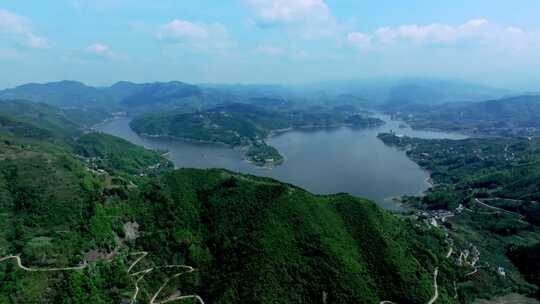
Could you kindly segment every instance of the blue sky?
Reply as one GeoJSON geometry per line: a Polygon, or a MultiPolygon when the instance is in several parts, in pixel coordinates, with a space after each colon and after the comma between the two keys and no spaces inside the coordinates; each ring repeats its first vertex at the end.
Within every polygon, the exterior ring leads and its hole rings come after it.
{"type": "Polygon", "coordinates": [[[449,1],[413,0],[402,1],[390,0],[369,1],[347,0],[117,0],[60,0],[46,1],[24,0],[0,0],[0,66],[4,75],[0,79],[0,87],[9,87],[28,82],[42,82],[66,79],[78,80],[94,85],[106,85],[119,80],[127,80],[139,82],[177,80],[194,83],[295,83],[386,76],[456,78],[502,87],[535,90],[540,90],[540,0],[455,0],[449,1]]]}

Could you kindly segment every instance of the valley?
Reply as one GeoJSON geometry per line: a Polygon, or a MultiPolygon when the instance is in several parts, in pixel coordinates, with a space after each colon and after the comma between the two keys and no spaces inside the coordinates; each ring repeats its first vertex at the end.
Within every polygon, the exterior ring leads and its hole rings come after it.
{"type": "MultiPolygon", "coordinates": [[[[491,136],[469,137],[459,133],[430,131],[401,116],[381,114],[377,105],[335,103],[333,98],[302,103],[281,97],[259,97],[243,93],[223,104],[200,101],[208,94],[184,83],[140,85],[134,95],[157,100],[149,113],[139,97],[130,98],[102,111],[52,105],[14,99],[0,101],[0,283],[0,302],[91,303],[166,303],[176,301],[198,303],[235,303],[242,301],[261,303],[465,303],[511,295],[537,297],[538,289],[536,258],[540,241],[538,223],[538,139],[532,135],[491,136]]],[[[125,94],[135,86],[125,83],[114,86],[125,94]]],[[[501,117],[480,118],[486,124],[501,117]]],[[[452,130],[470,133],[466,127],[452,130]]]]}
{"type": "Polygon", "coordinates": [[[265,142],[270,135],[296,129],[313,129],[336,128],[346,126],[350,126],[354,128],[371,128],[380,126],[385,123],[379,119],[353,112],[331,111],[326,110],[312,111],[303,110],[289,112],[270,110],[254,105],[235,103],[192,113],[173,114],[167,113],[154,113],[135,118],[129,125],[138,134],[154,137],[169,137],[175,139],[184,139],[214,143],[221,143],[234,147],[242,147],[248,160],[259,166],[277,166],[282,164],[284,159],[279,151],[265,142]]]}
{"type": "Polygon", "coordinates": [[[429,175],[405,157],[404,153],[385,146],[376,136],[381,132],[396,130],[414,136],[426,138],[464,138],[464,135],[438,132],[425,132],[399,128],[400,122],[391,120],[388,116],[378,115],[376,117],[386,124],[368,129],[344,128],[331,128],[289,131],[269,137],[266,141],[284,154],[287,159],[282,165],[269,169],[259,168],[243,160],[242,152],[218,145],[140,136],[130,129],[130,118],[122,118],[96,126],[96,130],[111,134],[149,148],[169,151],[168,158],[179,168],[185,167],[208,168],[224,168],[235,171],[262,176],[272,177],[282,181],[297,185],[319,194],[325,194],[345,192],[372,199],[385,208],[399,209],[399,206],[388,198],[398,195],[416,195],[430,187],[425,181],[429,175]],[[382,179],[388,182],[381,183],[382,179]]]}
{"type": "Polygon", "coordinates": [[[66,0],[50,1],[0,1],[0,201],[0,304],[540,304],[540,52],[540,1],[424,1],[282,0],[188,1],[66,0]]]}

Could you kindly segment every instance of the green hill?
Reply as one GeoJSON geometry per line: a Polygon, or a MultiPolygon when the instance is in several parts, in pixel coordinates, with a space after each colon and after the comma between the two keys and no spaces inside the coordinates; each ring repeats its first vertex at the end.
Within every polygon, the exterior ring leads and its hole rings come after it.
{"type": "Polygon", "coordinates": [[[37,127],[68,136],[75,136],[81,134],[82,130],[81,126],[70,119],[66,115],[61,109],[50,105],[21,100],[0,100],[0,115],[13,118],[18,121],[28,123],[36,126],[37,127]]]}
{"type": "Polygon", "coordinates": [[[106,111],[135,110],[139,111],[159,108],[163,109],[180,105],[195,104],[202,102],[202,92],[197,86],[176,82],[162,82],[139,84],[128,82],[119,82],[109,87],[92,87],[76,81],[61,81],[46,83],[31,83],[0,91],[0,99],[19,99],[40,102],[63,108],[76,109],[86,109],[86,111],[106,111]]]}
{"type": "MultiPolygon", "coordinates": [[[[346,195],[316,196],[297,188],[268,179],[251,177],[220,170],[195,170],[186,169],[167,174],[145,186],[136,206],[142,229],[153,232],[145,234],[136,242],[146,250],[159,249],[155,254],[164,260],[185,262],[198,268],[201,284],[195,291],[212,302],[225,303],[249,302],[254,303],[323,303],[323,297],[330,303],[376,303],[387,298],[402,303],[423,303],[432,295],[431,272],[420,255],[413,255],[417,251],[411,227],[397,218],[381,210],[371,202],[346,195]]],[[[434,249],[433,256],[441,253],[434,249]]]]}
{"type": "Polygon", "coordinates": [[[174,81],[176,82],[159,83],[161,82],[136,85],[136,90],[122,100],[122,104],[128,107],[155,107],[161,105],[174,104],[172,103],[180,102],[185,99],[191,97],[199,97],[202,95],[202,91],[196,86],[174,81]]]}
{"type": "Polygon", "coordinates": [[[88,133],[77,139],[73,146],[74,152],[94,162],[94,165],[108,171],[124,172],[130,174],[139,174],[151,171],[159,171],[165,169],[170,168],[171,164],[162,157],[158,153],[133,144],[123,139],[113,136],[101,133],[88,133]]]}
{"type": "Polygon", "coordinates": [[[14,119],[3,116],[0,116],[0,132],[7,135],[11,137],[24,138],[31,138],[44,140],[54,137],[53,133],[44,129],[41,129],[31,124],[26,123],[14,120],[14,119]]]}
{"type": "Polygon", "coordinates": [[[58,81],[60,82],[41,83],[32,83],[26,84],[10,89],[0,91],[0,99],[19,99],[30,100],[36,102],[42,102],[56,106],[63,107],[70,107],[74,106],[81,107],[101,107],[109,105],[111,100],[107,91],[103,89],[92,87],[76,81],[58,81]]]}
{"type": "Polygon", "coordinates": [[[425,169],[430,171],[434,186],[421,197],[404,197],[406,203],[422,209],[422,214],[435,214],[444,212],[452,214],[443,224],[446,228],[455,245],[467,248],[474,244],[480,252],[483,269],[463,287],[470,298],[491,296],[499,290],[518,290],[522,293],[538,295],[539,281],[534,277],[538,272],[538,265],[531,261],[538,256],[540,239],[540,158],[540,140],[536,138],[473,138],[461,140],[442,140],[399,137],[392,134],[382,134],[378,136],[386,143],[407,150],[407,155],[425,169]],[[498,273],[499,266],[505,271],[504,279],[498,273]]]}

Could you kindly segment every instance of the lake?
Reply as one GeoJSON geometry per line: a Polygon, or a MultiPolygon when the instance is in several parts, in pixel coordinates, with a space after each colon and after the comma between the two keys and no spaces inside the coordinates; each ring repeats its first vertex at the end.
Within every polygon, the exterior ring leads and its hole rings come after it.
{"type": "Polygon", "coordinates": [[[377,134],[392,130],[396,133],[414,137],[460,139],[465,138],[464,135],[440,132],[418,131],[407,128],[400,128],[400,122],[391,120],[387,115],[378,114],[377,117],[385,120],[387,124],[378,128],[358,130],[345,127],[333,129],[299,130],[284,133],[268,139],[268,143],[278,149],[287,159],[283,165],[271,169],[257,167],[244,160],[242,152],[220,145],[159,138],[149,138],[139,136],[129,128],[130,117],[119,118],[105,122],[94,128],[99,131],[117,136],[148,148],[170,151],[168,156],[177,168],[187,167],[200,168],[224,168],[234,171],[270,177],[296,185],[317,194],[326,194],[344,192],[374,200],[382,207],[388,209],[396,209],[400,207],[388,198],[400,195],[419,195],[430,187],[428,182],[429,174],[408,158],[404,151],[386,146],[377,138],[377,134]]]}

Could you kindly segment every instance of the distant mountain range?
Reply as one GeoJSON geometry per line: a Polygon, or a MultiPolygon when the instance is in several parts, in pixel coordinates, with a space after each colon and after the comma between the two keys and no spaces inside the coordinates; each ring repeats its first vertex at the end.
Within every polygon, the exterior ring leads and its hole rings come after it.
{"type": "Polygon", "coordinates": [[[336,109],[356,109],[352,112],[364,109],[371,109],[391,113],[398,116],[418,128],[431,128],[475,133],[494,134],[522,133],[523,129],[531,128],[540,129],[540,113],[538,95],[526,95],[508,98],[514,92],[453,80],[409,79],[369,79],[371,80],[342,81],[296,86],[262,85],[194,85],[177,81],[145,83],[140,84],[122,81],[108,87],[92,87],[76,81],[64,81],[39,84],[34,83],[22,85],[12,89],[0,91],[0,100],[26,100],[55,106],[61,109],[62,115],[82,126],[91,126],[109,117],[116,112],[127,112],[130,116],[153,112],[182,113],[191,113],[209,110],[223,105],[246,104],[254,105],[273,112],[284,112],[305,111],[313,113],[326,112],[336,109]]]}
{"type": "MultiPolygon", "coordinates": [[[[198,295],[208,303],[424,303],[472,303],[475,298],[492,297],[512,291],[537,294],[538,254],[537,202],[539,169],[538,140],[525,138],[455,141],[409,139],[387,134],[387,139],[409,148],[415,144],[408,154],[433,173],[434,188],[418,202],[468,208],[462,213],[451,210],[413,210],[400,216],[380,209],[371,202],[345,194],[314,195],[296,187],[267,178],[244,175],[224,170],[172,169],[172,165],[156,151],[150,151],[113,136],[88,132],[85,127],[101,113],[98,109],[139,111],[176,110],[144,115],[133,121],[137,132],[222,141],[239,138],[257,142],[255,153],[265,160],[274,151],[258,142],[273,130],[337,122],[363,127],[377,121],[360,115],[360,105],[371,100],[351,93],[332,92],[300,99],[293,90],[262,86],[225,88],[191,85],[178,82],[143,84],[121,82],[107,88],[94,88],[73,81],[48,84],[32,84],[0,92],[0,303],[113,303],[171,301],[190,294],[198,295]],[[507,194],[509,206],[528,213],[519,218],[498,207],[480,207],[474,195],[507,194]],[[187,113],[185,109],[209,104],[221,105],[187,113]],[[300,102],[307,103],[304,112],[293,109],[300,102]],[[445,230],[434,228],[432,223],[445,225],[445,230]],[[442,180],[449,171],[454,180],[442,180]]],[[[440,104],[444,95],[440,89],[411,86],[384,93],[407,101],[407,118],[414,122],[445,122],[460,127],[499,123],[522,127],[539,124],[540,96],[524,96],[486,101],[440,104]]],[[[405,202],[417,199],[406,196],[405,202]]]]}
{"type": "Polygon", "coordinates": [[[88,86],[82,83],[73,81],[61,81],[42,84],[38,84],[34,83],[22,85],[12,89],[0,91],[0,99],[21,99],[45,103],[61,107],[93,107],[111,109],[150,107],[169,105],[173,103],[179,103],[192,97],[197,98],[201,97],[202,93],[199,87],[178,82],[136,84],[129,82],[119,82],[109,87],[104,87],[100,88],[88,86]]]}
{"type": "Polygon", "coordinates": [[[67,136],[74,136],[80,134],[82,131],[82,127],[72,120],[67,117],[68,115],[60,108],[42,103],[36,103],[28,101],[18,100],[7,100],[5,101],[0,101],[0,116],[12,118],[24,123],[28,123],[45,130],[54,131],[67,136]]]}
{"type": "Polygon", "coordinates": [[[341,81],[333,81],[307,85],[302,87],[303,93],[308,92],[314,92],[317,94],[326,96],[331,99],[335,99],[356,100],[368,104],[376,104],[386,106],[392,106],[410,103],[433,104],[439,104],[451,102],[479,101],[499,98],[516,94],[516,92],[458,80],[411,78],[372,78],[368,79],[341,81]]]}
{"type": "Polygon", "coordinates": [[[263,85],[196,85],[175,81],[138,84],[124,81],[119,82],[109,87],[92,87],[76,81],[63,81],[40,84],[36,83],[25,84],[14,88],[0,91],[0,99],[22,99],[46,103],[61,107],[84,107],[103,108],[111,110],[128,110],[136,112],[176,109],[180,107],[195,109],[226,103],[236,103],[240,102],[255,104],[265,107],[282,108],[310,105],[336,106],[350,104],[372,107],[377,104],[386,107],[399,107],[408,103],[431,104],[440,104],[448,102],[477,101],[500,98],[511,94],[511,91],[451,80],[403,79],[392,80],[386,79],[371,79],[373,80],[341,81],[295,86],[263,85]]]}
{"type": "Polygon", "coordinates": [[[471,103],[449,103],[441,105],[434,105],[410,104],[399,109],[399,111],[393,111],[396,116],[407,121],[414,127],[424,129],[432,128],[445,130],[462,131],[487,135],[506,135],[510,134],[531,135],[540,133],[540,95],[524,95],[471,103]]]}

